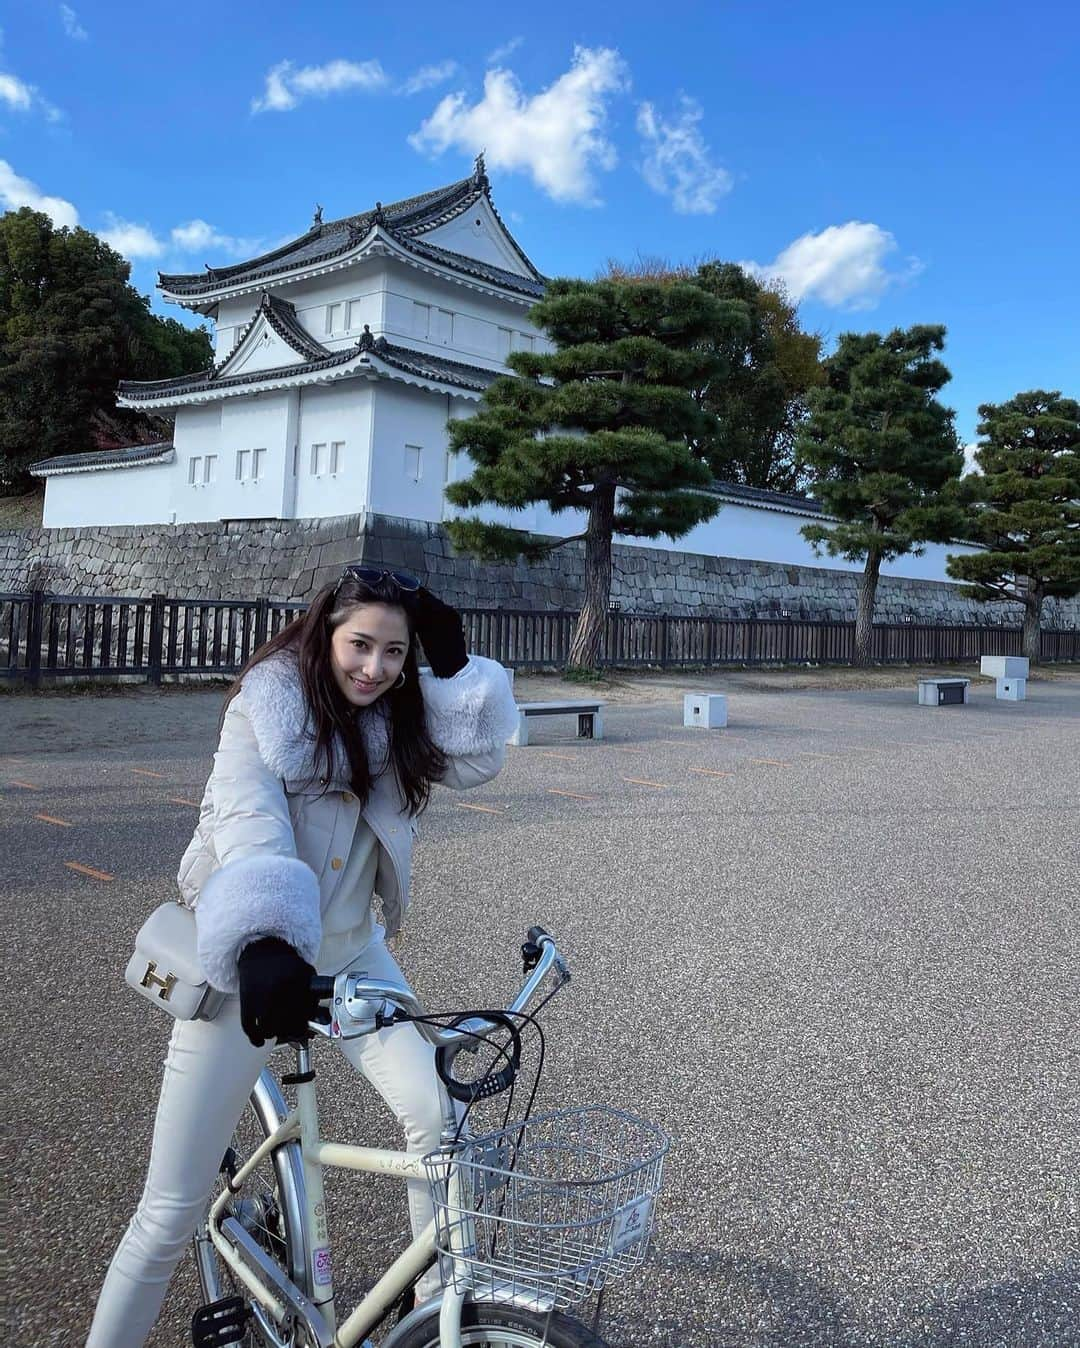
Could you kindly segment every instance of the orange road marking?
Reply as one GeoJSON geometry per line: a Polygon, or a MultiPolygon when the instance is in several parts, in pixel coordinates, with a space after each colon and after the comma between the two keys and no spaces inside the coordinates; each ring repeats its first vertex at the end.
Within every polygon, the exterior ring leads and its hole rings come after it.
{"type": "Polygon", "coordinates": [[[74,827],[72,823],[41,813],[37,813],[34,817],[42,821],[65,827],[74,827]]]}
{"type": "Polygon", "coordinates": [[[496,814],[501,814],[506,813],[506,809],[481,805],[458,802],[458,807],[471,810],[496,814]]]}
{"type": "Polygon", "coordinates": [[[595,796],[576,793],[564,790],[549,788],[548,793],[585,801],[596,800],[595,796]]]}
{"type": "Polygon", "coordinates": [[[136,775],[141,775],[159,779],[165,779],[166,775],[154,771],[137,769],[129,769],[130,772],[136,775]]]}
{"type": "Polygon", "coordinates": [[[551,751],[542,751],[540,755],[566,761],[576,762],[579,761],[578,755],[569,755],[551,751]]]}
{"type": "Polygon", "coordinates": [[[624,777],[623,780],[627,782],[660,788],[667,788],[670,784],[657,782],[645,779],[639,779],[624,777]]]}
{"type": "Polygon", "coordinates": [[[40,786],[20,780],[12,779],[9,785],[11,785],[25,789],[36,790],[41,790],[40,786]]]}
{"type": "Polygon", "coordinates": [[[166,800],[171,803],[198,808],[200,803],[195,801],[177,797],[167,797],[166,800]]]}
{"type": "Polygon", "coordinates": [[[761,764],[783,766],[791,765],[784,761],[778,760],[774,760],[763,758],[752,758],[748,761],[761,764]]]}
{"type": "Polygon", "coordinates": [[[116,878],[112,875],[78,863],[69,861],[64,863],[65,866],[79,873],[104,881],[112,881],[116,878]]]}
{"type": "Polygon", "coordinates": [[[735,775],[734,772],[714,770],[706,768],[696,767],[691,767],[689,771],[700,774],[709,775],[717,777],[729,777],[735,775]]]}
{"type": "Polygon", "coordinates": [[[846,755],[833,753],[826,753],[815,751],[796,751],[799,755],[817,758],[841,759],[846,755]]]}

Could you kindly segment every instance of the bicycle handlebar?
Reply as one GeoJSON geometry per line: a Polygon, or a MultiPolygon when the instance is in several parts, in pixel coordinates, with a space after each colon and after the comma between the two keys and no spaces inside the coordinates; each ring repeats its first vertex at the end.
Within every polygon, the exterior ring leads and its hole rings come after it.
{"type": "MultiPolygon", "coordinates": [[[[399,1008],[412,1018],[423,1017],[426,1013],[414,993],[399,984],[369,978],[366,973],[347,970],[334,977],[315,975],[311,981],[312,990],[320,1001],[331,1001],[329,1025],[313,1021],[309,1022],[311,1031],[330,1038],[353,1038],[372,1032],[391,1022],[385,1007],[399,1008]]],[[[508,1016],[525,1011],[549,972],[555,967],[561,985],[570,979],[569,970],[551,935],[542,927],[532,926],[527,935],[528,944],[539,949],[539,958],[515,999],[506,1009],[508,1016]]],[[[443,1028],[414,1018],[418,1030],[433,1046],[449,1048],[472,1044],[499,1028],[497,1023],[478,1015],[452,1028],[443,1028]]]]}

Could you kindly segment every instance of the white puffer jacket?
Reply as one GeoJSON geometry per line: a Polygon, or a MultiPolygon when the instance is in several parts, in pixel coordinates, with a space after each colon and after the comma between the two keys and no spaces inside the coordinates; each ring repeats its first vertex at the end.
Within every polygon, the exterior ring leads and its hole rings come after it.
{"type": "MultiPolygon", "coordinates": [[[[178,874],[182,902],[195,909],[200,962],[211,985],[230,993],[238,990],[236,962],[242,948],[255,937],[273,935],[289,942],[313,964],[321,942],[321,916],[333,901],[361,814],[379,841],[376,885],[389,934],[398,929],[408,903],[410,863],[416,825],[408,814],[392,769],[378,773],[363,811],[350,787],[346,755],[340,741],[335,746],[335,780],[313,773],[314,741],[295,654],[285,651],[267,658],[249,671],[227,710],[194,837],[183,855],[178,874]]],[[[466,668],[448,680],[420,675],[429,735],[450,760],[443,784],[463,790],[491,780],[503,765],[506,742],[516,726],[517,714],[506,671],[495,661],[472,655],[466,668]]],[[[377,703],[357,715],[373,772],[385,765],[386,735],[384,713],[377,703]]]]}

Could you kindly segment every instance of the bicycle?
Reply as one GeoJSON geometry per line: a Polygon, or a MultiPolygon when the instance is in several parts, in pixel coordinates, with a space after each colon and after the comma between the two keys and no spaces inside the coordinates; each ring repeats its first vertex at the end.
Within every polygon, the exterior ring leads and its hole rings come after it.
{"type": "Polygon", "coordinates": [[[192,1319],[195,1348],[248,1344],[264,1348],[371,1348],[369,1336],[402,1306],[418,1278],[438,1259],[443,1293],[402,1314],[381,1348],[604,1348],[603,1340],[564,1310],[642,1264],[649,1244],[668,1140],[659,1130],[625,1112],[599,1105],[527,1117],[486,1135],[469,1136],[457,1104],[493,1097],[513,1086],[521,1065],[520,1023],[537,1024],[527,1010],[550,973],[555,983],[545,1002],[569,980],[569,971],[550,934],[533,926],[522,948],[524,984],[506,1010],[462,1013],[441,1026],[406,988],[351,970],[312,982],[319,999],[330,1004],[327,1023],[310,1022],[311,1036],[351,1039],[409,1019],[435,1047],[444,1123],[440,1148],[424,1157],[321,1139],[309,1040],[295,1041],[296,1070],[278,1079],[264,1069],[222,1165],[222,1181],[194,1238],[195,1262],[206,1303],[192,1319]],[[335,1300],[322,1170],[328,1166],[429,1182],[436,1217],[396,1258],[339,1325],[335,1300]],[[498,1049],[497,1066],[470,1080],[454,1073],[458,1055],[487,1043],[498,1049]],[[296,1108],[288,1110],[280,1085],[296,1087],[296,1108]]]}

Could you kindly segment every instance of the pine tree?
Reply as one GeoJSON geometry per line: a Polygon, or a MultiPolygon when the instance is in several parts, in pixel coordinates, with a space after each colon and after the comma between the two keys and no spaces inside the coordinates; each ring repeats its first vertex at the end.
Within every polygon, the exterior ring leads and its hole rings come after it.
{"type": "Polygon", "coordinates": [[[865,563],[859,589],[855,642],[855,663],[870,662],[875,597],[881,563],[920,550],[925,541],[947,541],[957,516],[938,498],[942,488],[959,477],[964,460],[953,426],[953,414],[935,396],[951,377],[945,365],[932,354],[944,348],[945,327],[919,325],[887,334],[842,334],[836,351],[825,363],[825,385],[809,392],[810,416],[800,435],[798,452],[815,474],[814,491],[826,511],[840,522],[835,525],[809,525],[801,532],[820,551],[865,563]]]}
{"type": "Polygon", "coordinates": [[[968,534],[987,549],[981,553],[949,557],[948,574],[969,583],[964,592],[982,601],[1016,601],[1024,604],[1023,651],[1031,663],[1038,663],[1043,602],[1047,596],[1069,597],[1080,593],[1080,403],[1059,393],[1036,390],[1019,394],[1005,403],[980,405],[977,432],[983,439],[974,456],[981,471],[964,477],[957,494],[969,509],[968,534]]]}
{"type": "Polygon", "coordinates": [[[711,296],[694,285],[605,280],[555,280],[531,313],[531,320],[548,334],[556,349],[547,353],[512,353],[508,362],[518,377],[502,377],[489,388],[477,416],[450,423],[451,450],[468,452],[475,466],[470,477],[449,485],[446,495],[454,505],[472,508],[491,503],[517,510],[542,501],[555,513],[571,510],[584,514],[583,531],[555,542],[472,517],[447,524],[455,547],[486,559],[540,558],[571,541],[585,541],[584,602],[569,654],[568,669],[593,670],[597,667],[610,593],[613,535],[676,539],[715,514],[720,503],[706,492],[713,475],[692,445],[708,430],[708,418],[696,405],[691,391],[723,373],[720,352],[748,323],[745,306],[711,296]]]}

